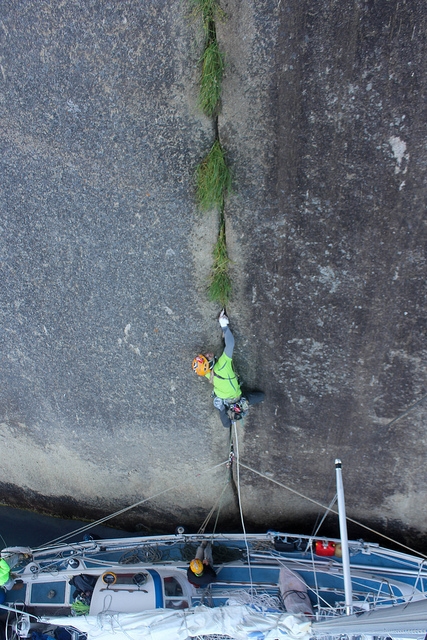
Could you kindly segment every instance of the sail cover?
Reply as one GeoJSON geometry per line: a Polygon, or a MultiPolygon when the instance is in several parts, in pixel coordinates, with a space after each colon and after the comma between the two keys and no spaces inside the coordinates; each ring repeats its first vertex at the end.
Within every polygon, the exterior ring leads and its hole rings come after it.
{"type": "Polygon", "coordinates": [[[343,634],[348,635],[357,635],[400,638],[415,640],[425,638],[427,633],[427,599],[420,600],[388,607],[379,607],[374,610],[353,615],[334,618],[320,622],[316,622],[312,624],[313,635],[317,637],[339,636],[343,634]]]}
{"type": "Polygon", "coordinates": [[[89,640],[168,640],[187,640],[191,637],[210,634],[227,635],[237,640],[247,640],[251,639],[262,640],[288,639],[293,640],[309,640],[311,624],[304,616],[282,613],[262,612],[244,604],[212,608],[201,606],[191,609],[176,610],[162,609],[129,614],[105,612],[95,616],[61,617],[43,617],[42,621],[53,625],[75,628],[87,634],[89,640]]]}

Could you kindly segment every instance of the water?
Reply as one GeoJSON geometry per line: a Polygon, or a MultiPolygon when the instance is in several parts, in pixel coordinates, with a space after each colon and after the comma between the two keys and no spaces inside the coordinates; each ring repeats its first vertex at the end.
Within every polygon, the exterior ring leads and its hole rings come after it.
{"type": "MultiPolygon", "coordinates": [[[[64,535],[76,531],[89,523],[86,522],[50,517],[27,511],[4,506],[0,506],[0,549],[9,546],[24,546],[37,547],[64,535]]],[[[73,541],[81,541],[85,534],[91,535],[95,534],[102,538],[109,538],[126,537],[134,535],[125,531],[99,525],[87,531],[77,533],[69,539],[73,541]]]]}

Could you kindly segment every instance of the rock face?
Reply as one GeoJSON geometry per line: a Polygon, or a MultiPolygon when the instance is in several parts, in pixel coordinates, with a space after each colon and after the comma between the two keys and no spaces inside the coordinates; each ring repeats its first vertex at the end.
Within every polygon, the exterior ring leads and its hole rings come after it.
{"type": "MultiPolygon", "coordinates": [[[[114,523],[170,529],[179,521],[198,527],[227,484],[229,439],[211,404],[209,384],[194,378],[189,365],[196,350],[222,348],[215,306],[206,301],[205,284],[218,225],[216,213],[201,217],[194,204],[193,170],[214,139],[212,124],[197,109],[197,64],[203,35],[184,2],[44,3],[42,7],[6,1],[2,17],[1,86],[2,237],[0,434],[2,444],[1,501],[73,515],[97,517],[140,501],[142,505],[114,523]]],[[[426,454],[426,221],[425,217],[426,133],[426,16],[421,2],[308,2],[292,0],[222,1],[227,18],[217,24],[218,39],[227,61],[218,131],[234,174],[234,191],[226,205],[227,235],[236,291],[229,311],[236,340],[235,364],[247,384],[265,390],[267,402],[252,409],[238,435],[238,452],[243,465],[239,479],[244,514],[253,529],[302,523],[310,531],[319,507],[284,489],[280,483],[327,505],[333,495],[333,458],[343,459],[349,516],[407,539],[427,532],[420,504],[427,497],[427,484],[420,470],[426,454]]],[[[238,514],[231,481],[225,491],[220,525],[232,527],[238,514]]]]}
{"type": "MultiPolygon", "coordinates": [[[[251,343],[239,363],[250,378],[268,389],[268,399],[256,428],[258,439],[245,439],[245,453],[259,469],[276,473],[299,484],[304,493],[324,501],[325,473],[337,455],[343,459],[350,508],[356,517],[425,529],[424,517],[413,505],[426,494],[426,485],[419,472],[425,454],[426,376],[426,226],[425,209],[426,141],[425,120],[426,54],[425,17],[420,3],[375,2],[283,3],[229,3],[230,20],[222,27],[223,46],[231,45],[220,132],[235,167],[237,189],[228,209],[229,233],[240,284],[239,307],[247,310],[241,331],[251,343]]],[[[285,501],[284,514],[294,509],[285,501]]]]}

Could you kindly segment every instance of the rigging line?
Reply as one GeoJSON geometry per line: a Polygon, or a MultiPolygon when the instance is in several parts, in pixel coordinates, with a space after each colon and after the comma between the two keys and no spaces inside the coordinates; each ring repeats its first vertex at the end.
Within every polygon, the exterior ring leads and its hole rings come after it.
{"type": "Polygon", "coordinates": [[[311,543],[310,547],[312,566],[312,570],[315,583],[315,587],[314,592],[317,596],[317,599],[318,615],[320,611],[320,598],[321,598],[318,585],[316,568],[315,566],[313,550],[313,546],[311,543]]]}
{"type": "MultiPolygon", "coordinates": [[[[21,614],[23,613],[23,611],[15,607],[4,605],[6,604],[0,604],[0,609],[2,609],[11,612],[21,614]]],[[[27,615],[33,618],[38,621],[39,619],[36,615],[29,613],[25,612],[25,615],[27,615]]]]}
{"type": "MultiPolygon", "coordinates": [[[[226,489],[230,481],[230,478],[226,476],[223,488],[221,493],[218,499],[215,503],[203,522],[198,531],[198,533],[204,533],[205,529],[215,510],[218,505],[218,509],[213,530],[213,533],[215,533],[217,524],[219,517],[222,504],[222,499],[226,489]]],[[[230,432],[229,446],[231,452],[232,440],[232,436],[230,432]]],[[[231,454],[230,452],[228,463],[231,465],[231,454]]]]}
{"type": "Polygon", "coordinates": [[[242,504],[241,500],[240,477],[240,469],[239,471],[240,463],[239,450],[237,429],[235,420],[233,422],[234,438],[236,449],[236,470],[237,488],[238,502],[243,533],[247,554],[248,567],[249,575],[251,586],[251,593],[253,590],[253,585],[252,572],[250,558],[250,554],[246,531],[243,514],[242,504]]]}
{"type": "Polygon", "coordinates": [[[229,482],[228,478],[221,494],[221,500],[218,509],[217,514],[214,525],[213,530],[213,534],[215,534],[219,517],[222,504],[222,500],[225,492],[225,490],[229,482]]]}
{"type": "Polygon", "coordinates": [[[409,413],[419,404],[426,398],[427,398],[427,394],[425,394],[425,395],[412,405],[405,411],[401,414],[395,418],[389,423],[385,426],[388,430],[391,426],[409,413]]]}
{"type": "MultiPolygon", "coordinates": [[[[323,509],[328,509],[325,505],[314,499],[308,497],[294,489],[270,477],[269,477],[262,473],[243,463],[240,463],[242,467],[280,486],[304,499],[309,501],[315,504],[323,509]]],[[[337,511],[331,509],[332,512],[337,513],[337,511]]]]}
{"type": "Polygon", "coordinates": [[[327,507],[323,516],[321,519],[320,523],[318,525],[315,529],[313,535],[316,537],[322,525],[328,514],[331,510],[337,499],[337,494],[336,494],[333,499],[330,503],[328,507],[327,507]]]}
{"type": "Polygon", "coordinates": [[[417,576],[415,582],[413,586],[413,592],[414,594],[421,576],[421,572],[424,567],[424,561],[420,564],[417,576]]]}
{"type": "Polygon", "coordinates": [[[223,487],[223,488],[219,497],[211,509],[200,527],[198,531],[198,534],[204,534],[206,527],[208,524],[217,507],[218,507],[218,513],[216,521],[217,523],[220,508],[220,504],[222,500],[222,497],[229,481],[227,477],[223,487]]]}
{"type": "Polygon", "coordinates": [[[224,483],[223,489],[221,493],[218,508],[216,517],[212,533],[215,534],[216,532],[217,525],[219,518],[220,513],[225,492],[230,482],[230,480],[227,476],[226,479],[224,483]]]}
{"type": "Polygon", "coordinates": [[[203,521],[197,532],[199,534],[204,534],[205,530],[206,527],[209,522],[209,521],[212,516],[219,501],[219,497],[212,507],[203,521]]]}
{"type": "MultiPolygon", "coordinates": [[[[319,511],[316,517],[316,520],[313,526],[313,532],[315,532],[319,531],[320,527],[323,522],[325,515],[321,518],[321,512],[319,511]],[[321,520],[320,524],[318,524],[320,519],[321,520]]],[[[331,486],[333,482],[333,475],[331,474],[330,478],[329,483],[325,491],[325,496],[324,500],[326,501],[331,492],[331,486]]],[[[317,535],[317,533],[313,533],[313,535],[317,535]]],[[[331,507],[332,505],[334,503],[331,503],[331,507]]]]}
{"type": "MultiPolygon", "coordinates": [[[[109,520],[137,507],[166,493],[179,488],[188,484],[188,478],[187,481],[181,485],[175,485],[159,492],[151,496],[107,516],[73,531],[63,535],[40,546],[40,549],[60,541],[64,541],[77,534],[88,530],[109,520]]],[[[228,463],[228,459],[206,470],[197,471],[196,477],[212,471],[228,463]]]]}
{"type": "MultiPolygon", "coordinates": [[[[346,516],[346,520],[363,528],[368,531],[385,539],[392,543],[397,545],[409,551],[414,554],[426,559],[427,555],[408,546],[356,520],[346,516]]],[[[248,466],[243,463],[240,463],[242,467],[291,492],[306,500],[326,509],[327,507],[316,500],[308,497],[294,489],[248,466]]],[[[330,511],[338,515],[338,511],[331,508],[330,511]]]]}
{"type": "Polygon", "coordinates": [[[234,452],[233,454],[232,434],[230,428],[229,446],[229,450],[230,450],[228,462],[227,466],[230,468],[230,472],[226,476],[224,483],[223,489],[220,496],[219,500],[219,504],[212,533],[215,534],[218,522],[224,494],[228,484],[230,484],[232,479],[232,463],[234,452]]]}

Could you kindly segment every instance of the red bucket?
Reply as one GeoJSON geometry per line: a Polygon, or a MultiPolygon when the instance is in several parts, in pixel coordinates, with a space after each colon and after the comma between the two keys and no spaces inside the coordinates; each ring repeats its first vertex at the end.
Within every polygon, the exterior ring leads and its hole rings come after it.
{"type": "Polygon", "coordinates": [[[335,553],[336,543],[331,541],[323,541],[317,540],[315,543],[315,554],[321,556],[333,556],[335,553]]]}

